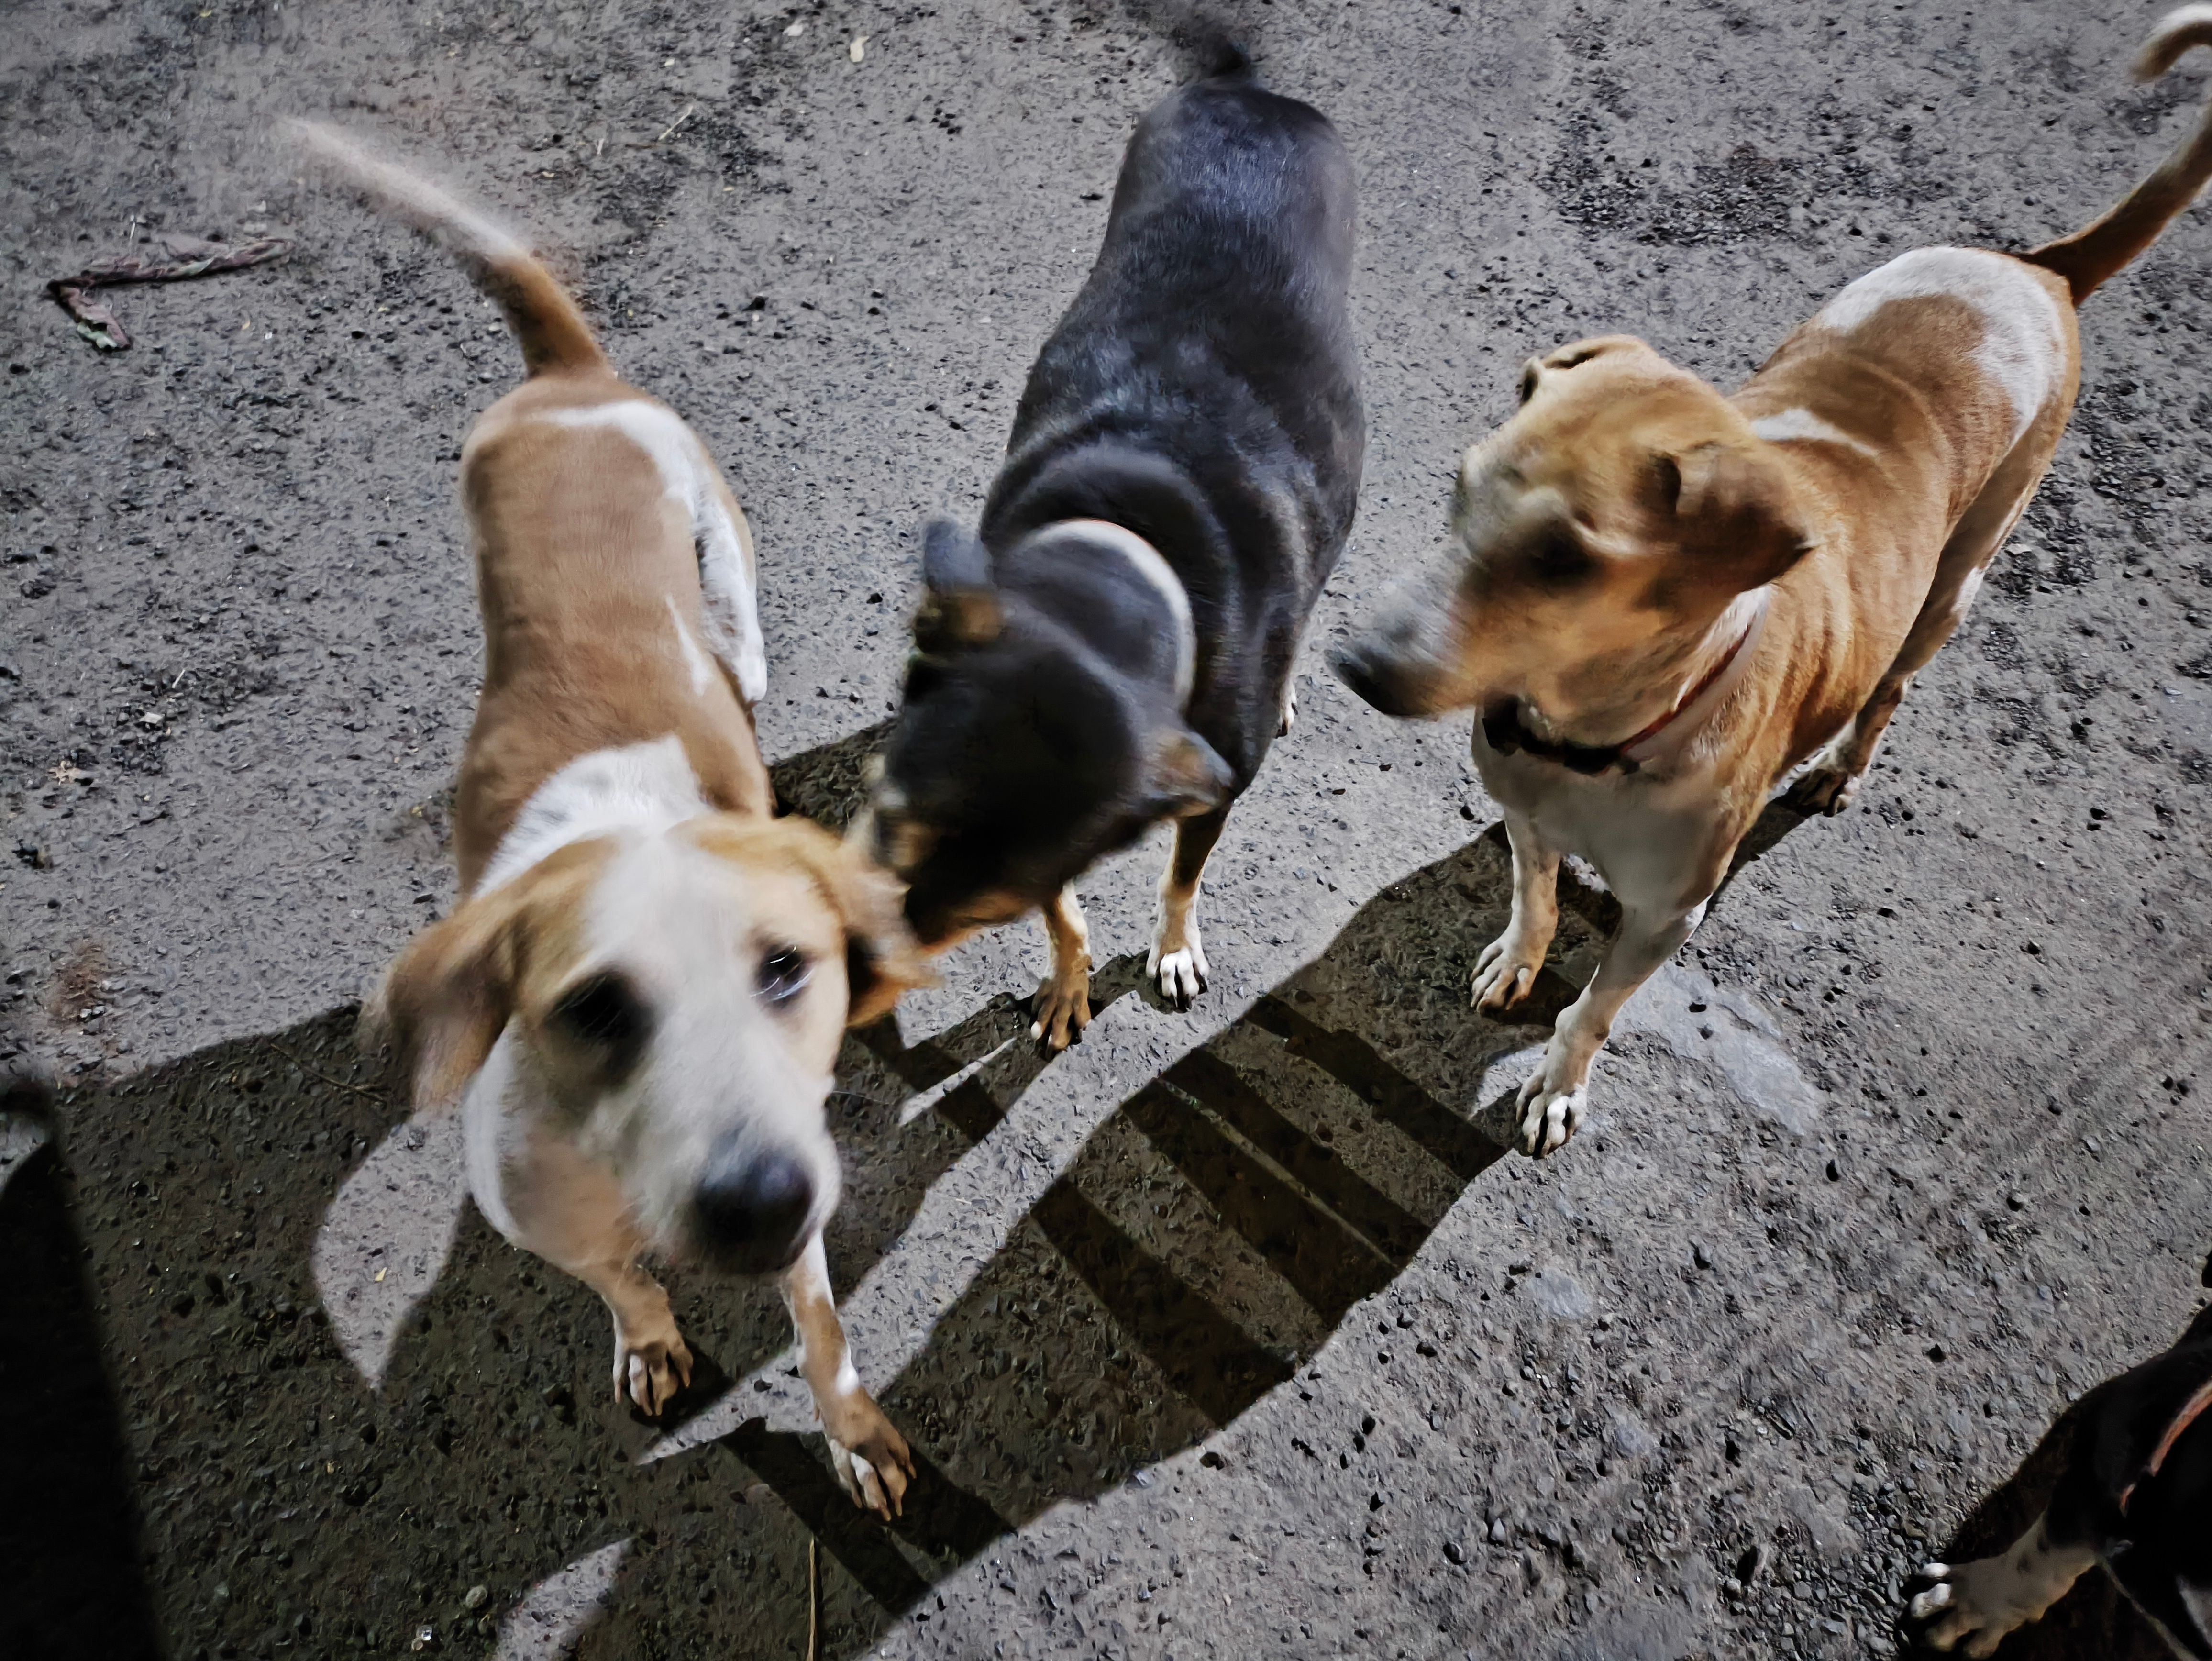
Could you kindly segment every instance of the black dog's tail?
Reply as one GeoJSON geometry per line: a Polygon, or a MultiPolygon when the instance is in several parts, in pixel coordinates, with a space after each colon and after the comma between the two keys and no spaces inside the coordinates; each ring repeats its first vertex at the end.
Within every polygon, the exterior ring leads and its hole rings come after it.
{"type": "Polygon", "coordinates": [[[1127,0],[1128,11],[1137,21],[1163,36],[1173,47],[1187,79],[1250,79],[1255,74],[1253,55],[1246,41],[1247,32],[1229,19],[1201,5],[1187,3],[1182,0],[1127,0]]]}

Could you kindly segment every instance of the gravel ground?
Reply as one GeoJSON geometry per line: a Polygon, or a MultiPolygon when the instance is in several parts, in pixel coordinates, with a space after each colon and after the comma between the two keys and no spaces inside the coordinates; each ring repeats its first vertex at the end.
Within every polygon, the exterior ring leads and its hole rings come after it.
{"type": "MultiPolygon", "coordinates": [[[[830,1238],[860,1367],[929,1467],[905,1522],[884,1530],[835,1491],[769,1292],[671,1275],[688,1332],[725,1381],[667,1438],[614,1409],[597,1304],[461,1213],[351,1041],[351,1000],[452,891],[443,811],[479,656],[452,492],[459,435],[518,372],[514,347],[441,257],[292,183],[264,134],[289,109],[368,125],[447,169],[556,253],[630,376],[676,404],[722,460],[761,539],[772,687],[760,724],[787,800],[834,819],[897,685],[921,514],[980,502],[1029,359],[1082,276],[1130,124],[1174,77],[1160,45],[1105,6],[22,4],[0,46],[0,252],[10,278],[0,512],[0,1062],[58,1080],[54,1136],[37,1152],[26,1097],[0,1116],[0,1237],[29,1272],[0,1281],[0,1391],[22,1459],[0,1459],[0,1651],[125,1656],[381,1653],[548,1654],[582,1611],[586,1657],[763,1656],[1842,1656],[1895,1652],[1900,1576],[1919,1558],[1986,1550],[2033,1514],[2068,1401],[2171,1342],[2198,1305],[2208,1229],[2212,616],[2212,215],[2194,214],[2088,308],[2081,407],[2057,465],[1966,627],[1911,693],[1860,812],[1771,832],[1601,1062],[1594,1122],[1551,1162],[1499,1154],[1498,1104],[1608,926],[1607,896],[1579,885],[1535,1008],[1501,1025],[1466,1008],[1467,976],[1506,909],[1504,851],[1456,723],[1394,727],[1317,672],[1319,648],[1437,546],[1455,452],[1508,408],[1520,358],[1575,335],[1627,328],[1726,384],[1851,275],[1918,243],[2028,245],[2094,216],[2171,143],[2208,92],[2201,70],[2134,90],[2122,71],[2155,9],[2055,5],[1293,3],[1254,9],[1268,78],[1336,117],[1362,170],[1359,282],[1373,434],[1361,522],[1310,645],[1298,724],[1231,824],[1204,914],[1217,983],[1187,1016],[1135,991],[1158,845],[1114,862],[1088,885],[1107,1007],[1083,1046],[1046,1066],[1015,1036],[1042,942],[1017,929],[962,949],[940,987],[848,1045],[837,1105],[851,1193],[830,1238]],[[39,286],[156,232],[239,237],[295,236],[288,262],[115,299],[137,344],[96,355],[39,286]],[[362,1310],[390,1329],[380,1391],[348,1359],[362,1310]]],[[[2095,1577],[2006,1656],[2149,1658],[2150,1640],[2095,1577]]]]}

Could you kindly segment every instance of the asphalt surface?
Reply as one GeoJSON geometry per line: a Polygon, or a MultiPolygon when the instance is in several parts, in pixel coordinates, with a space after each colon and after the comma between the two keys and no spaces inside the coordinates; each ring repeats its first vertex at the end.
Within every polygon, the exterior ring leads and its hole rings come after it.
{"type": "MultiPolygon", "coordinates": [[[[352,1000],[452,890],[442,803],[470,712],[480,642],[452,492],[460,435],[519,372],[514,347],[443,258],[290,179],[266,138],[275,113],[326,114],[385,134],[538,236],[579,286],[623,370],[678,407],[720,457],[760,538],[772,685],[760,722],[787,800],[834,820],[897,687],[923,513],[979,505],[1027,364],[1088,265],[1127,132],[1174,76],[1158,40],[1104,6],[79,6],[25,0],[0,40],[0,255],[9,276],[0,487],[0,1063],[58,1082],[52,1135],[12,1097],[1,1126],[0,1652],[200,1656],[447,1652],[629,1656],[1443,1655],[1640,1658],[1893,1654],[1904,1572],[2009,1539],[2048,1488],[2050,1428],[2081,1390],[2169,1344],[2197,1306],[2212,1212],[2207,1128],[2212,673],[2212,215],[2193,213],[2085,313],[2084,396],[2059,462],[1966,626],[1910,695],[1861,809],[1838,822],[1772,819],[1690,949],[1643,995],[1597,1073],[1593,1123],[1542,1165],[1498,1150],[1498,1105],[1603,935],[1608,901],[1578,885],[1536,1008],[1501,1025],[1465,1007],[1473,959],[1505,915],[1506,862],[1459,722],[1394,727],[1321,673],[1319,649],[1437,548],[1455,451],[1507,411],[1521,358],[1576,335],[1626,329],[1727,385],[1850,277],[1917,244],[2030,245],[2099,213],[2179,135],[2208,91],[2202,67],[2136,90],[2123,72],[2155,9],[2033,4],[1264,4],[1251,10],[1267,77],[1337,119],[1361,170],[1358,283],[1372,436],[1360,522],[1305,654],[1299,723],[1231,820],[1201,905],[1215,983],[1187,1016],[1135,991],[1159,846],[1137,850],[1086,884],[1106,1008],[1084,1045],[1047,1066],[1016,1035],[1042,942],[1020,928],[963,947],[938,988],[848,1046],[836,1106],[850,1190],[830,1243],[860,1370],[929,1467],[905,1522],[882,1529],[836,1493],[769,1291],[671,1274],[685,1330],[723,1378],[665,1439],[607,1399],[605,1319],[592,1297],[492,1236],[351,1046],[352,1000]],[[295,237],[284,264],[112,297],[137,344],[98,355],[40,286],[161,233],[235,238],[295,237]]],[[[2096,1576],[2004,1655],[2149,1657],[2153,1642],[2096,1576]]]]}

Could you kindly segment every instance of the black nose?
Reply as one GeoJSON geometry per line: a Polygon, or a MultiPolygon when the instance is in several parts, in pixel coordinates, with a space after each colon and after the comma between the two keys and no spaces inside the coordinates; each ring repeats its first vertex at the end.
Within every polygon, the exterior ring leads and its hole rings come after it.
{"type": "Polygon", "coordinates": [[[1355,642],[1336,648],[1328,654],[1328,664],[1334,673],[1362,700],[1385,715],[1402,719],[1422,712],[1411,695],[1400,665],[1367,642],[1355,642]]]}
{"type": "Polygon", "coordinates": [[[733,1139],[724,1141],[710,1157],[694,1199],[700,1237],[707,1256],[718,1267],[738,1274],[767,1274],[789,1266],[801,1250],[815,1196],[813,1181],[805,1165],[792,1155],[744,1147],[733,1139]]]}

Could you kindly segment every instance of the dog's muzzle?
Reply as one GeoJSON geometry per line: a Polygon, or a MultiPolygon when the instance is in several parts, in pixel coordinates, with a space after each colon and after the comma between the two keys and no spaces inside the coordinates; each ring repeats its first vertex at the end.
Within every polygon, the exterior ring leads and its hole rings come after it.
{"type": "Polygon", "coordinates": [[[1328,660],[1332,671],[1357,697],[1385,715],[1401,720],[1431,714],[1427,691],[1433,677],[1409,668],[1407,657],[1371,640],[1351,642],[1331,650],[1328,660]]]}
{"type": "Polygon", "coordinates": [[[791,1154],[746,1147],[732,1136],[720,1143],[709,1158],[693,1199],[696,1232],[704,1256],[717,1268],[737,1275],[766,1275],[787,1268],[805,1245],[816,1196],[815,1181],[802,1161],[791,1154]]]}

